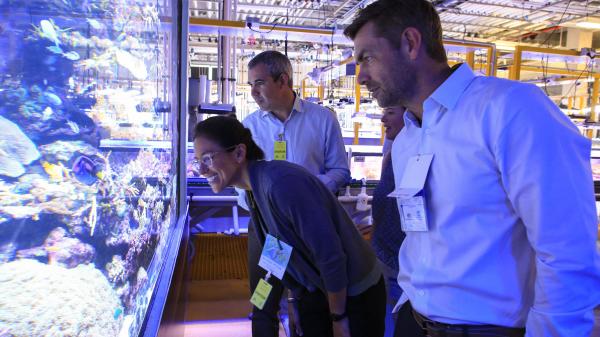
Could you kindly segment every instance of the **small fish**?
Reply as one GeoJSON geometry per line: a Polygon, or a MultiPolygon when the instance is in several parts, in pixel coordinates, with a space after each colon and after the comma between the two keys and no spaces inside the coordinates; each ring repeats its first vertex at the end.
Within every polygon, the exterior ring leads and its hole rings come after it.
{"type": "Polygon", "coordinates": [[[80,128],[79,128],[78,124],[72,121],[69,120],[66,122],[67,124],[73,132],[73,133],[78,134],[80,132],[80,128]]]}
{"type": "Polygon", "coordinates": [[[99,30],[103,28],[103,25],[98,21],[94,19],[86,18],[87,22],[89,23],[92,28],[99,30]]]}
{"type": "Polygon", "coordinates": [[[102,179],[103,175],[103,166],[95,162],[87,156],[79,156],[73,164],[72,168],[72,172],[75,178],[81,182],[87,185],[91,185],[95,183],[98,179],[102,179]]]}
{"type": "Polygon", "coordinates": [[[63,54],[63,51],[59,46],[55,45],[54,46],[50,46],[45,48],[52,52],[56,54],[63,54]]]}
{"type": "Polygon", "coordinates": [[[43,248],[48,252],[56,253],[57,252],[61,251],[61,248],[57,246],[48,246],[43,248]]]}
{"type": "Polygon", "coordinates": [[[62,181],[65,175],[65,167],[59,162],[58,164],[54,164],[44,161],[41,162],[42,166],[50,178],[50,180],[57,181],[62,181]]]}
{"type": "Polygon", "coordinates": [[[56,106],[58,106],[62,105],[62,101],[59,96],[58,96],[55,94],[47,92],[45,92],[44,95],[47,98],[50,103],[56,106]]]}
{"type": "Polygon", "coordinates": [[[69,77],[68,82],[69,87],[70,89],[74,89],[75,87],[75,81],[73,77],[69,77]]]}
{"type": "Polygon", "coordinates": [[[73,61],[76,61],[80,59],[80,55],[76,52],[75,51],[71,51],[69,52],[61,54],[66,58],[73,61]]]}
{"type": "Polygon", "coordinates": [[[47,106],[42,113],[42,120],[45,121],[49,119],[53,114],[54,113],[51,107],[47,106]]]}
{"type": "Polygon", "coordinates": [[[115,320],[118,319],[118,318],[123,312],[122,308],[117,308],[114,313],[114,318],[115,320]]]}
{"type": "Polygon", "coordinates": [[[48,39],[53,42],[58,46],[60,43],[57,32],[54,27],[54,25],[51,21],[47,20],[41,20],[40,23],[40,27],[42,34],[42,36],[48,39]]]}

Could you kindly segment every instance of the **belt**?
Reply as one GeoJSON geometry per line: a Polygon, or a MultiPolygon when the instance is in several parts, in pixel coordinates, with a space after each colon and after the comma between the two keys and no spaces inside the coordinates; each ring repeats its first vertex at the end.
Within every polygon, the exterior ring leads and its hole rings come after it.
{"type": "Polygon", "coordinates": [[[523,337],[525,334],[525,328],[515,328],[492,325],[476,325],[454,324],[449,324],[433,321],[413,310],[413,315],[416,321],[424,331],[428,337],[523,337]]]}

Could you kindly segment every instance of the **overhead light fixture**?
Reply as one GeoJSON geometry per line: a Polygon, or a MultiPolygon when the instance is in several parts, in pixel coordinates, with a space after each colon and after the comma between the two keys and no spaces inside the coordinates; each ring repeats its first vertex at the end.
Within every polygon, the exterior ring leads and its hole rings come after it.
{"type": "Polygon", "coordinates": [[[594,21],[592,21],[588,19],[589,20],[580,21],[575,24],[576,26],[577,27],[587,29],[596,30],[600,30],[600,22],[594,21]]]}

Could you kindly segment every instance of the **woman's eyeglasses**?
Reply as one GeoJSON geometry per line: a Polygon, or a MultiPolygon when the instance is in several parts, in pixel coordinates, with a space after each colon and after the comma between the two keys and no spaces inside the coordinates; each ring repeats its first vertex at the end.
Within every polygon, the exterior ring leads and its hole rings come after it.
{"type": "Polygon", "coordinates": [[[199,171],[200,171],[202,165],[206,167],[213,167],[213,162],[214,156],[220,153],[229,152],[233,151],[237,146],[238,145],[234,145],[223,150],[217,151],[208,152],[202,155],[200,159],[194,159],[191,163],[192,166],[194,170],[199,171]]]}

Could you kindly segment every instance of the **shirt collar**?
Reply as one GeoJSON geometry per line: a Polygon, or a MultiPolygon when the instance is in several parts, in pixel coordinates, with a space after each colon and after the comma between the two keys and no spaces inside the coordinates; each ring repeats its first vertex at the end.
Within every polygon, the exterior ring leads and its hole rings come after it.
{"type": "Polygon", "coordinates": [[[452,73],[429,97],[426,101],[430,99],[445,107],[446,109],[451,110],[455,107],[462,94],[476,76],[467,64],[459,64],[452,73]]]}
{"type": "MultiPolygon", "coordinates": [[[[294,98],[294,103],[292,109],[292,113],[295,111],[300,112],[304,111],[304,105],[302,100],[294,91],[295,100],[294,98]]],[[[268,111],[261,110],[261,115],[262,117],[266,117],[270,115],[270,112],[268,111]]]]}

